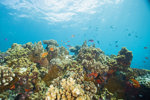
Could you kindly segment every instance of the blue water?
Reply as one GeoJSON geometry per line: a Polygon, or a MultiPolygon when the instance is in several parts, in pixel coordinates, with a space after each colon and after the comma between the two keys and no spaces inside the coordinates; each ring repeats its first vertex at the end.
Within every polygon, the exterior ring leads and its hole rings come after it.
{"type": "MultiPolygon", "coordinates": [[[[95,44],[97,48],[101,48],[107,55],[113,54],[117,55],[118,51],[123,47],[127,47],[127,49],[133,52],[133,59],[131,67],[134,68],[139,68],[150,69],[150,1],[148,0],[81,0],[60,0],[62,1],[56,0],[0,0],[0,50],[5,51],[10,48],[13,43],[17,43],[22,44],[29,42],[35,42],[45,40],[53,39],[57,40],[60,45],[62,44],[61,41],[68,42],[66,41],[71,41],[67,44],[73,46],[78,45],[82,45],[83,41],[93,39],[95,44]],[[75,37],[71,38],[73,34],[75,37]],[[144,49],[145,46],[148,49],[144,49]],[[145,59],[147,56],[149,59],[145,59]]],[[[62,45],[68,48],[65,44],[62,45]]],[[[87,43],[90,45],[91,43],[87,43]]]]}

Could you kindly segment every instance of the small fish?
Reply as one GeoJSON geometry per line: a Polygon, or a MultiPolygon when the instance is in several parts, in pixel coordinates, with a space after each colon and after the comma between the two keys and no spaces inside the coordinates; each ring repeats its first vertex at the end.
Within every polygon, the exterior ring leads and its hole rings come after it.
{"type": "Polygon", "coordinates": [[[135,34],[135,38],[138,38],[137,34],[136,36],[135,34]]]}
{"type": "Polygon", "coordinates": [[[73,46],[70,45],[65,45],[70,48],[71,47],[73,46]]]}
{"type": "Polygon", "coordinates": [[[87,41],[89,42],[93,42],[95,41],[91,39],[89,40],[87,41]]]}
{"type": "Polygon", "coordinates": [[[98,74],[93,72],[94,73],[92,73],[87,76],[91,77],[91,76],[95,78],[99,75],[98,74]]]}
{"type": "Polygon", "coordinates": [[[29,92],[31,90],[29,89],[25,89],[25,92],[29,92]]]}
{"type": "Polygon", "coordinates": [[[133,82],[133,86],[136,88],[139,88],[140,86],[140,85],[138,81],[134,79],[129,79],[133,82]]]}
{"type": "Polygon", "coordinates": [[[73,38],[76,36],[74,35],[70,36],[73,38]]]}
{"type": "Polygon", "coordinates": [[[101,84],[103,82],[99,79],[98,79],[95,81],[99,84],[101,84]]]}
{"type": "Polygon", "coordinates": [[[51,48],[48,50],[53,51],[54,51],[54,48],[51,48]]]}
{"type": "Polygon", "coordinates": [[[98,44],[100,44],[100,41],[97,41],[98,44]]]}
{"type": "Polygon", "coordinates": [[[118,43],[118,41],[115,41],[115,43],[118,43]]]}
{"type": "Polygon", "coordinates": [[[10,86],[10,90],[14,90],[15,89],[15,85],[14,84],[11,88],[10,86]]]}
{"type": "Polygon", "coordinates": [[[131,33],[129,33],[128,36],[131,36],[131,33]]]}
{"type": "Polygon", "coordinates": [[[143,63],[146,63],[146,61],[143,61],[143,63]]]}
{"type": "Polygon", "coordinates": [[[66,41],[69,42],[71,41],[66,41]]]}
{"type": "Polygon", "coordinates": [[[148,47],[144,47],[144,49],[148,49],[148,47]]]}
{"type": "Polygon", "coordinates": [[[48,54],[48,52],[44,52],[46,53],[42,53],[41,57],[43,58],[47,56],[48,54]]]}
{"type": "Polygon", "coordinates": [[[6,41],[9,39],[5,38],[5,42],[6,41]]]}
{"type": "Polygon", "coordinates": [[[117,47],[118,47],[118,45],[114,46],[117,47]]]}
{"type": "Polygon", "coordinates": [[[147,57],[145,57],[145,59],[150,59],[147,57]]]}
{"type": "Polygon", "coordinates": [[[112,75],[115,71],[116,70],[110,69],[107,73],[107,75],[112,75]]]}

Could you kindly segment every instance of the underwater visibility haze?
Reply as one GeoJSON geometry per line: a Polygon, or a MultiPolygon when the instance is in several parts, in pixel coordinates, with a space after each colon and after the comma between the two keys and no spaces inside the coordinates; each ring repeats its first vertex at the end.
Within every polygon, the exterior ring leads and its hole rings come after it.
{"type": "Polygon", "coordinates": [[[120,99],[127,100],[150,100],[149,92],[150,94],[150,0],[0,0],[0,100],[116,100],[120,99]]]}

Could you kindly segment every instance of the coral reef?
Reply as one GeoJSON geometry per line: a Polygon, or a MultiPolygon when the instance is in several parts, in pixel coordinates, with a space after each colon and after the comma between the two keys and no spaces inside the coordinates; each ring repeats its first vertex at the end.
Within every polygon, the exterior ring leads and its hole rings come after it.
{"type": "Polygon", "coordinates": [[[136,77],[136,79],[139,83],[147,88],[150,88],[150,74],[146,74],[146,75],[136,77]]]}
{"type": "Polygon", "coordinates": [[[46,50],[47,48],[47,52],[49,48],[47,47],[52,46],[57,46],[55,47],[59,46],[59,45],[56,40],[43,40],[43,43],[47,45],[46,50]]]}
{"type": "Polygon", "coordinates": [[[78,54],[81,47],[82,46],[76,45],[78,46],[72,47],[69,48],[70,52],[73,52],[76,56],[78,54]]]}
{"type": "Polygon", "coordinates": [[[130,67],[130,66],[133,56],[132,52],[127,50],[127,48],[123,47],[119,52],[116,58],[118,64],[124,66],[124,68],[129,67],[130,67]]]}
{"type": "Polygon", "coordinates": [[[105,57],[103,51],[98,48],[90,47],[87,46],[85,41],[84,44],[83,43],[81,50],[80,48],[79,52],[77,56],[77,61],[88,70],[89,70],[93,72],[95,71],[102,74],[103,73],[107,72],[109,68],[109,66],[108,66],[104,63],[105,57]]]}
{"type": "Polygon", "coordinates": [[[44,49],[41,41],[34,43],[29,42],[23,45],[15,43],[5,52],[0,52],[0,99],[13,100],[45,100],[43,99],[50,100],[116,100],[120,99],[127,100],[148,100],[149,96],[150,86],[150,71],[141,69],[130,68],[130,66],[133,56],[131,51],[129,51],[124,47],[119,51],[118,55],[112,55],[108,56],[104,54],[104,53],[100,48],[96,48],[94,43],[90,46],[87,45],[87,41],[84,42],[82,46],[77,45],[69,48],[70,52],[74,53],[74,55],[70,55],[67,49],[62,46],[60,48],[56,40],[44,40],[43,43],[47,45],[44,49]]]}
{"type": "Polygon", "coordinates": [[[15,74],[13,73],[11,68],[4,66],[0,66],[0,92],[4,91],[6,88],[9,88],[8,84],[9,86],[10,84],[14,79],[15,77],[15,74]]]}
{"type": "Polygon", "coordinates": [[[10,67],[17,68],[22,67],[26,67],[30,65],[31,63],[31,61],[29,59],[29,54],[32,52],[27,48],[23,48],[21,45],[14,43],[11,48],[6,51],[6,54],[9,55],[5,57],[5,60],[8,66],[10,67]]]}
{"type": "Polygon", "coordinates": [[[78,74],[72,71],[67,71],[65,75],[63,76],[65,77],[59,77],[53,80],[52,83],[49,88],[47,93],[46,94],[46,100],[74,100],[74,99],[77,100],[91,100],[93,97],[95,93],[96,95],[97,89],[93,83],[91,82],[84,81],[84,78],[82,73],[78,73],[78,74]]]}

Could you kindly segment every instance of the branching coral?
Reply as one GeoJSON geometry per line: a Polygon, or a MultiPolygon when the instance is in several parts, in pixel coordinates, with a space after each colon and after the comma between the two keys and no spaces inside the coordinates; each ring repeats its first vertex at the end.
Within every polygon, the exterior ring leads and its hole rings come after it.
{"type": "Polygon", "coordinates": [[[46,95],[46,100],[74,100],[74,99],[79,100],[91,100],[96,93],[97,91],[97,89],[94,84],[95,83],[89,82],[84,81],[84,78],[82,73],[78,73],[78,74],[73,72],[69,72],[69,70],[65,75],[64,77],[59,77],[55,79],[54,80],[50,86],[50,89],[49,87],[47,94],[46,92],[47,97],[46,95]]]}
{"type": "Polygon", "coordinates": [[[2,92],[5,88],[6,86],[10,85],[10,84],[13,80],[15,78],[15,74],[13,73],[11,68],[4,66],[0,66],[0,92],[2,92]]]}

